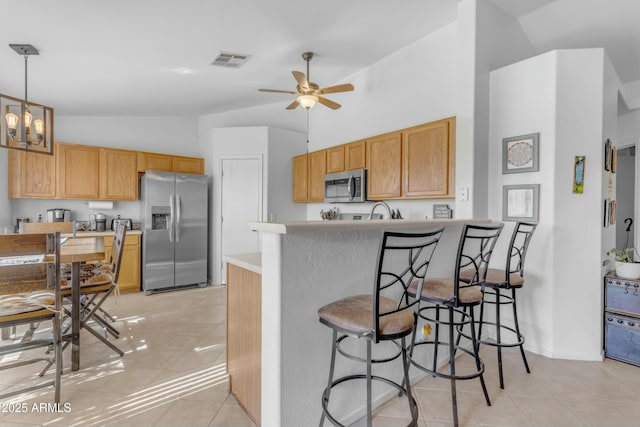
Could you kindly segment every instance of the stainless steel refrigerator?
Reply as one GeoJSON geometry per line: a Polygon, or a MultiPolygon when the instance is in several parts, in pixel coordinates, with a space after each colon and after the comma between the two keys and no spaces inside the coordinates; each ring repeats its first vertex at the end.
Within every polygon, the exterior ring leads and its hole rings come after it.
{"type": "Polygon", "coordinates": [[[146,295],[155,292],[180,288],[189,285],[204,285],[207,281],[208,180],[207,176],[164,172],[149,171],[142,177],[141,192],[143,203],[143,266],[143,289],[146,295]]]}

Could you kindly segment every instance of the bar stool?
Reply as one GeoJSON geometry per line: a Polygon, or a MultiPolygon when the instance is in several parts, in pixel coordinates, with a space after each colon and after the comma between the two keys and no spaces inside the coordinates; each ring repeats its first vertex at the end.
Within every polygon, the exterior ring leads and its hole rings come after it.
{"type": "Polygon", "coordinates": [[[319,321],[333,330],[332,349],[328,383],[322,394],[322,408],[323,412],[319,426],[324,426],[325,416],[334,426],[343,426],[328,409],[331,391],[337,385],[354,380],[366,380],[367,408],[366,418],[368,427],[372,426],[372,380],[380,381],[396,389],[407,397],[412,421],[407,427],[417,427],[418,407],[412,394],[408,376],[409,360],[407,352],[406,337],[412,334],[416,320],[414,308],[419,303],[408,298],[407,289],[414,282],[421,287],[435,249],[443,231],[443,227],[433,231],[424,233],[406,233],[384,232],[380,246],[375,279],[372,294],[352,296],[327,304],[318,310],[319,321]],[[382,376],[372,375],[372,364],[392,361],[401,356],[404,375],[402,385],[382,376]],[[366,363],[366,374],[352,374],[333,379],[337,352],[349,359],[366,363]],[[366,359],[347,352],[341,345],[348,338],[366,339],[366,359]],[[382,342],[394,343],[398,348],[398,352],[385,358],[372,359],[372,343],[382,342]]]}
{"type": "Polygon", "coordinates": [[[467,380],[479,377],[487,405],[492,406],[483,377],[484,365],[478,354],[478,341],[475,335],[475,321],[473,307],[481,305],[483,298],[483,284],[493,249],[504,224],[482,226],[465,224],[463,226],[458,248],[453,276],[448,278],[430,278],[425,280],[421,290],[418,283],[412,284],[408,290],[409,295],[416,300],[434,304],[431,306],[419,307],[418,316],[422,319],[435,325],[434,340],[416,341],[417,326],[414,330],[410,355],[412,365],[434,377],[446,378],[450,380],[454,426],[458,427],[458,418],[456,388],[456,380],[467,380]],[[464,375],[456,375],[455,356],[458,349],[474,357],[477,371],[464,375]],[[414,348],[422,345],[432,345],[434,349],[432,367],[427,367],[417,361],[413,354],[414,348]],[[459,346],[459,340],[454,342],[454,331],[465,325],[470,325],[472,350],[459,346]],[[438,347],[448,345],[450,372],[446,373],[437,372],[438,347]],[[473,272],[472,279],[465,283],[460,280],[461,272],[466,269],[473,272]],[[449,327],[448,341],[441,341],[440,336],[440,325],[449,327]],[[441,310],[448,311],[448,319],[441,319],[441,310]],[[454,315],[460,315],[460,320],[456,321],[454,315]]]}
{"type": "MultiPolygon", "coordinates": [[[[504,269],[497,269],[491,268],[487,270],[486,278],[484,283],[485,289],[485,295],[481,306],[478,336],[480,344],[494,346],[497,350],[500,387],[504,389],[502,358],[502,348],[519,347],[526,372],[530,374],[530,369],[523,349],[524,337],[520,332],[517,315],[516,290],[522,288],[524,284],[524,263],[529,243],[537,225],[533,223],[517,222],[512,235],[507,253],[506,265],[504,269]],[[514,328],[501,324],[501,305],[512,304],[514,328]],[[484,321],[484,304],[495,304],[495,322],[484,321]],[[481,339],[483,325],[489,325],[495,328],[495,341],[481,339]],[[515,341],[503,341],[502,334],[503,330],[515,337],[515,341]],[[511,296],[501,293],[501,290],[511,291],[511,296]]],[[[472,270],[465,270],[461,275],[461,280],[468,282],[473,274],[472,270]]]]}

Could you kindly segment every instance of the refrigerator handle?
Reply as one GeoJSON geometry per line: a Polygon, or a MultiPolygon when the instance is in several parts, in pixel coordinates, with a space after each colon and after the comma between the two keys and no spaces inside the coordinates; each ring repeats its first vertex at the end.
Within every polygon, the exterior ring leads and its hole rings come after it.
{"type": "Polygon", "coordinates": [[[169,228],[169,242],[173,242],[174,225],[175,211],[174,196],[172,193],[169,198],[170,211],[169,228]]]}
{"type": "Polygon", "coordinates": [[[181,238],[181,206],[181,199],[180,195],[176,195],[176,200],[175,198],[177,215],[176,218],[176,242],[179,242],[181,238]]]}

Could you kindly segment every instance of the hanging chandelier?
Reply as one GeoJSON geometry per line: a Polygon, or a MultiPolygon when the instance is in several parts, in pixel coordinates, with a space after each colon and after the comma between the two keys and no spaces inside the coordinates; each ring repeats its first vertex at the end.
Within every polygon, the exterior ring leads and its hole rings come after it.
{"type": "Polygon", "coordinates": [[[39,55],[39,51],[33,46],[29,44],[10,44],[9,46],[19,54],[24,56],[25,64],[25,89],[24,100],[0,94],[0,110],[2,118],[0,120],[0,147],[49,154],[53,155],[53,108],[48,107],[28,101],[28,60],[30,55],[39,55]]]}

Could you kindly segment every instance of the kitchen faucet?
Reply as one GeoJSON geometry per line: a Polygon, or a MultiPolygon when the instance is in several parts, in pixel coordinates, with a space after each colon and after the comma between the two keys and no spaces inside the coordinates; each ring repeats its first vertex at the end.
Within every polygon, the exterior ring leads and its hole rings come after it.
{"type": "Polygon", "coordinates": [[[379,206],[383,206],[386,210],[387,214],[387,218],[385,219],[391,219],[392,217],[391,210],[389,206],[386,202],[382,201],[378,201],[380,202],[377,202],[373,205],[371,210],[367,219],[372,219],[375,209],[379,206]]]}

